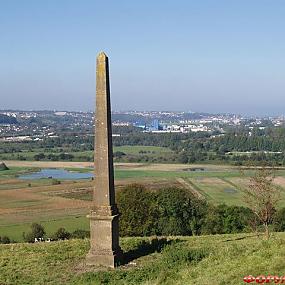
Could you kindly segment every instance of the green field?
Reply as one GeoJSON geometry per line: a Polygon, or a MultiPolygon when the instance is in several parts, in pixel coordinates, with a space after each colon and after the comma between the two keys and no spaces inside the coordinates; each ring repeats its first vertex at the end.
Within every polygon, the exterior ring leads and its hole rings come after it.
{"type": "MultiPolygon", "coordinates": [[[[93,182],[89,179],[82,181],[61,181],[61,185],[53,185],[53,179],[27,180],[19,180],[17,176],[24,173],[38,170],[38,167],[17,167],[11,167],[9,171],[0,171],[0,235],[7,235],[12,239],[18,241],[22,241],[22,232],[29,230],[29,227],[32,222],[39,222],[44,225],[49,235],[63,225],[68,231],[72,231],[78,228],[83,229],[88,229],[88,220],[85,218],[89,211],[92,194],[92,188],[93,182]]],[[[242,192],[240,186],[246,183],[246,178],[241,176],[239,169],[231,167],[213,166],[203,166],[205,171],[193,171],[193,166],[185,165],[167,165],[137,164],[131,165],[127,164],[117,165],[115,172],[115,177],[117,189],[131,183],[139,183],[144,184],[146,188],[152,190],[173,185],[183,187],[191,191],[195,191],[199,192],[202,198],[214,204],[219,204],[224,203],[228,205],[245,205],[242,192]]],[[[276,173],[277,178],[276,185],[280,190],[282,199],[278,206],[285,207],[285,170],[278,170],[276,173]]],[[[69,170],[84,172],[93,170],[91,168],[67,167],[69,170]]],[[[247,171],[246,176],[251,175],[253,171],[247,171]]]]}
{"type": "Polygon", "coordinates": [[[147,153],[157,154],[168,153],[172,153],[172,151],[168,148],[164,147],[152,146],[115,146],[114,148],[114,152],[119,151],[121,151],[127,154],[131,154],[136,155],[140,153],[146,152],[147,153]]]}
{"type": "Polygon", "coordinates": [[[36,171],[38,168],[19,167],[9,167],[9,170],[1,171],[0,172],[0,179],[6,179],[13,178],[19,175],[30,172],[36,171]]]}
{"type": "MultiPolygon", "coordinates": [[[[50,149],[42,148],[36,148],[32,150],[22,150],[21,152],[5,153],[0,153],[0,160],[16,160],[20,159],[29,161],[33,160],[36,154],[42,153],[46,155],[53,154],[57,155],[61,153],[67,153],[73,155],[74,157],[71,161],[85,161],[87,156],[91,160],[93,160],[93,150],[87,151],[75,151],[69,148],[54,148],[50,149]]],[[[113,148],[113,152],[122,152],[128,156],[137,158],[145,155],[150,156],[154,158],[161,156],[168,156],[173,154],[173,151],[166,147],[146,146],[116,146],[113,148]]]]}
{"type": "MultiPolygon", "coordinates": [[[[87,217],[85,216],[73,216],[75,217],[70,217],[61,219],[46,221],[37,221],[35,218],[35,222],[39,222],[45,229],[47,237],[51,237],[53,233],[57,230],[62,227],[66,229],[67,231],[72,232],[78,229],[85,230],[89,230],[89,221],[87,217]]],[[[15,241],[22,241],[23,239],[23,232],[28,232],[30,228],[30,223],[26,224],[19,224],[13,225],[13,224],[0,227],[0,236],[7,235],[11,239],[15,241]]]]}
{"type": "Polygon", "coordinates": [[[122,238],[120,243],[125,255],[126,260],[133,262],[129,265],[119,267],[114,270],[100,270],[87,266],[84,261],[89,248],[89,240],[75,240],[37,244],[26,244],[0,245],[0,284],[11,285],[40,285],[47,284],[51,285],[66,284],[72,285],[121,284],[183,284],[195,285],[199,284],[208,285],[233,285],[244,284],[243,277],[250,275],[256,276],[269,274],[280,276],[284,275],[285,269],[285,233],[274,234],[270,241],[265,241],[251,234],[220,235],[193,237],[180,237],[164,239],[142,238],[122,238]]]}

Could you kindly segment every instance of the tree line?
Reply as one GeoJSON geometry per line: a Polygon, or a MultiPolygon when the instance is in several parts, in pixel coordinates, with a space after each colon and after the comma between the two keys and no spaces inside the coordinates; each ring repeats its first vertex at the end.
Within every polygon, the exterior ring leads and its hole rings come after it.
{"type": "MultiPolygon", "coordinates": [[[[255,231],[263,226],[263,221],[256,219],[255,211],[249,208],[240,206],[214,205],[194,197],[188,190],[177,188],[163,188],[156,192],[147,190],[144,186],[137,184],[133,184],[120,191],[117,196],[117,202],[120,213],[120,236],[127,236],[171,235],[185,235],[190,236],[194,235],[215,234],[225,234],[247,232],[255,231]]],[[[285,208],[275,211],[274,217],[271,214],[272,220],[268,220],[275,231],[285,231],[285,208]]]]}
{"type": "MultiPolygon", "coordinates": [[[[132,145],[153,146],[167,147],[172,150],[173,155],[162,155],[154,157],[150,154],[141,153],[135,156],[125,155],[122,153],[115,153],[116,161],[137,162],[157,162],[180,163],[227,163],[237,165],[241,165],[246,164],[249,160],[255,162],[256,164],[264,162],[268,164],[285,165],[285,128],[281,127],[269,127],[263,130],[256,128],[251,129],[247,128],[238,128],[226,130],[226,134],[200,132],[196,133],[192,132],[186,134],[180,133],[163,133],[163,134],[139,132],[136,128],[130,127],[116,127],[116,131],[122,136],[112,138],[114,146],[132,145]]],[[[4,154],[18,153],[19,159],[26,160],[24,151],[32,151],[36,149],[41,150],[33,156],[35,160],[75,160],[71,153],[94,150],[94,139],[93,135],[73,133],[69,133],[51,138],[45,138],[41,141],[9,144],[2,143],[0,153],[2,159],[10,157],[4,154]],[[61,149],[61,153],[55,153],[61,149]]],[[[85,155],[80,158],[83,161],[90,161],[94,159],[90,156],[85,155]]]]}

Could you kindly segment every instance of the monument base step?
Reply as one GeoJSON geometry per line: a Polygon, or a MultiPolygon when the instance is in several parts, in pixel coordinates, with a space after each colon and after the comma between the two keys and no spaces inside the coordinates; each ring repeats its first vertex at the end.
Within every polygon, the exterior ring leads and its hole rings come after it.
{"type": "Polygon", "coordinates": [[[116,268],[114,267],[118,266],[123,263],[123,253],[119,248],[119,250],[112,252],[113,251],[101,252],[91,251],[87,254],[86,259],[86,264],[90,266],[107,267],[116,268]]]}

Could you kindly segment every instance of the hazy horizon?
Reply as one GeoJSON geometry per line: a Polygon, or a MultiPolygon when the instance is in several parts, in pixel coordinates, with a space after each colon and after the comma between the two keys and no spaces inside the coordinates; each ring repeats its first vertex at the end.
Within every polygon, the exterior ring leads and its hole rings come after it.
{"type": "MultiPolygon", "coordinates": [[[[249,118],[255,118],[253,117],[259,118],[280,117],[284,116],[285,118],[285,113],[283,114],[266,114],[262,115],[248,114],[237,113],[225,112],[208,112],[200,111],[178,110],[173,110],[169,109],[169,110],[165,109],[161,110],[149,110],[145,109],[140,110],[136,109],[122,110],[118,110],[112,109],[111,113],[116,112],[167,112],[171,112],[178,113],[182,112],[187,113],[215,115],[230,115],[241,116],[249,118]]],[[[68,109],[12,109],[6,108],[8,109],[0,109],[0,112],[4,112],[8,111],[15,112],[68,112],[75,112],[92,113],[95,111],[93,110],[86,110],[72,109],[74,110],[68,109]]]]}
{"type": "Polygon", "coordinates": [[[285,45],[284,29],[285,23],[285,2],[281,0],[271,2],[264,0],[241,1],[231,2],[225,0],[209,1],[152,1],[136,2],[128,0],[116,1],[84,1],[66,0],[58,1],[12,0],[1,3],[0,16],[1,44],[0,49],[0,87],[1,109],[38,110],[73,110],[92,111],[95,104],[95,58],[99,51],[103,50],[108,54],[110,65],[112,110],[190,110],[194,112],[217,113],[229,113],[256,116],[276,116],[285,114],[285,59],[284,55],[285,45]]]}

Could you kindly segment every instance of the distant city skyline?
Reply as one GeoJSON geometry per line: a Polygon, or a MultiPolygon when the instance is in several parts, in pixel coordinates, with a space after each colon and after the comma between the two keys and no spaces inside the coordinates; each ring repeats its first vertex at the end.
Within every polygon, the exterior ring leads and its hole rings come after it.
{"type": "MultiPolygon", "coordinates": [[[[199,114],[220,115],[232,115],[248,117],[275,117],[284,116],[285,118],[285,109],[283,113],[266,113],[262,114],[254,113],[230,112],[218,112],[202,111],[204,110],[198,111],[180,110],[163,109],[159,110],[151,109],[125,109],[127,110],[120,109],[122,110],[112,108],[112,113],[137,112],[160,112],[187,113],[199,114]]],[[[25,108],[26,109],[18,108],[2,108],[1,110],[0,108],[0,113],[7,112],[5,111],[16,112],[68,112],[72,112],[93,113],[94,111],[95,110],[83,109],[69,109],[63,108],[59,109],[49,108],[43,109],[29,108],[31,109],[25,108]]]]}
{"type": "Polygon", "coordinates": [[[95,84],[95,58],[99,51],[104,50],[110,58],[111,98],[113,110],[175,110],[212,113],[229,113],[245,115],[285,115],[285,31],[285,2],[281,0],[270,1],[264,0],[252,0],[228,1],[224,0],[182,1],[146,1],[136,2],[128,0],[117,1],[65,0],[58,1],[12,0],[2,2],[0,6],[0,28],[1,34],[0,57],[0,109],[90,111],[94,110],[95,84]]]}

